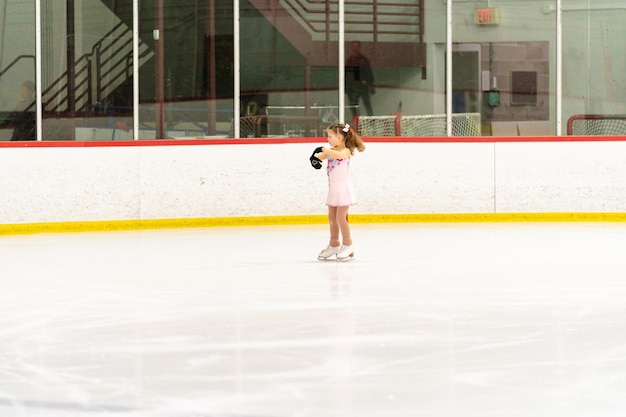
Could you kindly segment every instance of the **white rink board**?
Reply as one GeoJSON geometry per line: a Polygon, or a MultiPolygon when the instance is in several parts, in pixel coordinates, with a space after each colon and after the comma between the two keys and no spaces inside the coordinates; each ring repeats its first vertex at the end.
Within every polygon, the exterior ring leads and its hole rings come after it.
{"type": "MultiPolygon", "coordinates": [[[[204,218],[252,216],[315,215],[326,213],[325,198],[327,183],[325,170],[314,171],[307,160],[317,143],[288,144],[70,147],[32,148],[5,148],[0,151],[0,191],[4,197],[0,203],[0,224],[51,222],[204,218]]],[[[371,142],[364,153],[355,155],[351,163],[351,175],[360,202],[350,212],[357,214],[448,214],[578,212],[626,212],[626,142],[565,142],[523,142],[417,143],[371,142]]]]}
{"type": "Polygon", "coordinates": [[[4,148],[0,150],[0,193],[3,197],[0,203],[0,223],[7,224],[88,220],[133,219],[139,217],[141,201],[139,197],[141,192],[138,171],[141,149],[132,147],[71,148],[4,148]]]}
{"type": "Polygon", "coordinates": [[[478,213],[493,212],[494,174],[494,143],[370,143],[363,154],[358,154],[351,166],[351,173],[360,203],[352,209],[352,213],[377,214],[399,213],[403,214],[422,213],[478,213]]]}
{"type": "Polygon", "coordinates": [[[529,143],[513,142],[511,143],[498,143],[496,147],[496,203],[497,211],[502,213],[515,212],[542,213],[547,212],[626,212],[626,142],[559,142],[529,143]]]}

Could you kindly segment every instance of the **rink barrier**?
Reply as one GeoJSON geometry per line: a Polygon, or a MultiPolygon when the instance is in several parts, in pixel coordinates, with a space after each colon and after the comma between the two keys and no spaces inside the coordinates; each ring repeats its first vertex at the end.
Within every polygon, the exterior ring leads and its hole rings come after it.
{"type": "MultiPolygon", "coordinates": [[[[248,139],[197,139],[88,142],[0,142],[0,234],[14,234],[203,227],[327,224],[325,198],[327,181],[325,173],[311,169],[308,158],[313,148],[326,142],[326,138],[252,138],[248,139]]],[[[505,222],[626,222],[626,137],[578,137],[364,137],[368,151],[357,155],[351,163],[354,186],[361,201],[349,211],[352,223],[505,222]]]]}
{"type": "MultiPolygon", "coordinates": [[[[192,219],[158,219],[154,220],[65,222],[13,224],[0,225],[0,235],[18,235],[48,233],[70,233],[174,229],[197,228],[237,227],[287,226],[328,224],[327,215],[311,215],[309,216],[267,216],[245,217],[202,218],[192,219]]],[[[617,223],[626,222],[626,213],[481,213],[479,214],[387,214],[373,215],[353,214],[349,215],[349,222],[353,224],[369,224],[382,225],[386,224],[447,223],[483,223],[570,222],[576,223],[587,222],[596,222],[617,223]]]]}

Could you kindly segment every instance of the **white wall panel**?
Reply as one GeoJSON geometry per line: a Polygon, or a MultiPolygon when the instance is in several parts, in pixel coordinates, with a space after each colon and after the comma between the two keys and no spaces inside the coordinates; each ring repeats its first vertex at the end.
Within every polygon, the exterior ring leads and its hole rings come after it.
{"type": "Polygon", "coordinates": [[[496,206],[498,212],[626,212],[626,142],[548,142],[532,143],[514,142],[496,144],[496,206]]]}
{"type": "Polygon", "coordinates": [[[351,173],[360,201],[358,206],[354,208],[353,213],[476,213],[493,212],[494,176],[493,154],[494,143],[369,143],[365,152],[356,156],[351,167],[351,173]]]}
{"type": "Polygon", "coordinates": [[[323,213],[326,209],[324,205],[326,178],[325,171],[312,169],[308,157],[319,144],[218,145],[209,146],[147,147],[141,149],[142,207],[142,218],[201,218],[210,217],[243,216],[298,215],[323,213]]]}
{"type": "MultiPolygon", "coordinates": [[[[259,144],[172,146],[139,146],[0,148],[0,224],[113,220],[174,219],[249,216],[314,215],[326,213],[325,199],[327,184],[325,169],[314,170],[307,159],[319,142],[299,144],[259,144]]],[[[606,142],[420,143],[368,142],[365,153],[357,153],[351,163],[351,175],[360,203],[350,211],[356,214],[371,214],[609,212],[626,212],[626,142],[606,142]]]]}
{"type": "Polygon", "coordinates": [[[139,180],[137,173],[139,147],[107,147],[103,148],[5,148],[0,150],[0,194],[2,198],[0,205],[0,224],[22,223],[105,220],[121,219],[126,220],[137,219],[140,213],[139,180]]]}

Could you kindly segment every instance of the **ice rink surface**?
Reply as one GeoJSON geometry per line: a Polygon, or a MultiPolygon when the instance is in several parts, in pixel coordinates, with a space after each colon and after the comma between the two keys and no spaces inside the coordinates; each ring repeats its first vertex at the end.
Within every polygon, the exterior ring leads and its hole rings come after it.
{"type": "Polygon", "coordinates": [[[475,224],[352,225],[356,259],[350,262],[318,261],[315,256],[327,243],[327,226],[246,227],[9,236],[0,237],[0,416],[57,417],[113,416],[206,417],[601,417],[626,415],[626,224],[619,223],[475,224]]]}

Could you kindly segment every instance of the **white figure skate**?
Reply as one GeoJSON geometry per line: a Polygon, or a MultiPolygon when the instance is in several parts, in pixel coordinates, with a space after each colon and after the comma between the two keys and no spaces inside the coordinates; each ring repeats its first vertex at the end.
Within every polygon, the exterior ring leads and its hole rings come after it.
{"type": "Polygon", "coordinates": [[[319,261],[320,260],[327,260],[332,257],[336,255],[341,251],[342,247],[341,245],[337,246],[332,246],[328,245],[324,250],[322,250],[318,256],[319,261]]]}
{"type": "Polygon", "coordinates": [[[336,255],[337,260],[343,261],[347,260],[351,260],[354,259],[354,250],[351,245],[342,245],[340,250],[336,255]]]}

